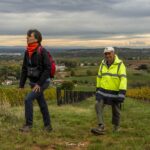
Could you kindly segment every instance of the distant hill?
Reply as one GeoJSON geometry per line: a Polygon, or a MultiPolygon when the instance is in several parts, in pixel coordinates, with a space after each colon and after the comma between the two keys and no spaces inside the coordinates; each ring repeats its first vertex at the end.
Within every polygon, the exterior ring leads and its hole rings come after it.
{"type": "MultiPolygon", "coordinates": [[[[60,48],[46,47],[51,53],[53,55],[56,57],[69,57],[67,58],[74,57],[98,57],[103,55],[103,48],[60,48]]],[[[138,57],[141,58],[145,58],[150,59],[150,48],[137,48],[139,49],[133,48],[120,48],[116,47],[115,49],[117,54],[119,54],[119,56],[124,57],[126,59],[133,59],[138,57]]],[[[17,46],[12,47],[2,46],[4,47],[0,47],[0,53],[19,53],[23,54],[25,50],[25,47],[17,46]]]]}

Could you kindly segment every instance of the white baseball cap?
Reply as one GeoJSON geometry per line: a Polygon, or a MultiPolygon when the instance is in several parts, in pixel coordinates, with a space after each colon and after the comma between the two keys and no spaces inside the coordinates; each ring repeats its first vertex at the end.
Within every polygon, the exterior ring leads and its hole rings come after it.
{"type": "Polygon", "coordinates": [[[116,50],[112,47],[107,47],[104,49],[104,53],[110,52],[114,52],[116,50]]]}

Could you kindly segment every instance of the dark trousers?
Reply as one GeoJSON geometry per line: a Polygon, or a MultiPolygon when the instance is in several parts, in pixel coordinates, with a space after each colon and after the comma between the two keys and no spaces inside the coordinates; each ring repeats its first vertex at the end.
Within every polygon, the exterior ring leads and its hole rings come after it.
{"type": "MultiPolygon", "coordinates": [[[[120,122],[120,104],[118,103],[112,103],[111,107],[112,105],[112,124],[118,126],[119,126],[120,122]]],[[[98,124],[104,124],[103,114],[104,108],[105,107],[104,100],[100,100],[96,102],[95,107],[96,112],[98,121],[98,124]]]]}
{"type": "MultiPolygon", "coordinates": [[[[32,126],[33,122],[33,100],[36,99],[38,103],[43,117],[44,125],[45,126],[46,126],[50,125],[51,121],[50,120],[50,115],[49,113],[47,104],[44,97],[44,93],[43,93],[45,89],[47,89],[49,85],[49,82],[45,82],[45,84],[41,87],[41,91],[39,92],[34,92],[32,91],[26,96],[25,101],[25,113],[26,125],[28,125],[32,126]]],[[[31,85],[30,83],[32,89],[34,86],[33,82],[31,85]]]]}

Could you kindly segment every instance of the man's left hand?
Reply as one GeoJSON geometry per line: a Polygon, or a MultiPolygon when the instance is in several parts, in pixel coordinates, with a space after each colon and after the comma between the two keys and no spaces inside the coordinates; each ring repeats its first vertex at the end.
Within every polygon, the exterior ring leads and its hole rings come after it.
{"type": "Polygon", "coordinates": [[[124,102],[124,98],[120,97],[119,96],[118,101],[119,103],[123,103],[124,102]]]}

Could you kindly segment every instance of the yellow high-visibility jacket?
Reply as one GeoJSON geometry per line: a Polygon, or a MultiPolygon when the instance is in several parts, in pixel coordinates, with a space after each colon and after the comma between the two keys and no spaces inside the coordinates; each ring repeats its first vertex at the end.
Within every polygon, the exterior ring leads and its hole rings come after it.
{"type": "Polygon", "coordinates": [[[112,99],[115,98],[115,99],[122,98],[124,100],[127,87],[127,83],[126,68],[123,62],[119,59],[117,55],[115,55],[115,59],[112,65],[108,68],[107,64],[106,64],[105,60],[101,61],[103,62],[101,63],[98,71],[97,82],[96,86],[98,90],[97,89],[97,94],[100,94],[101,97],[107,97],[112,99]]]}

